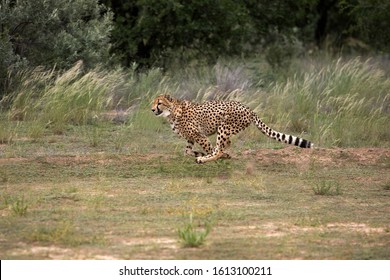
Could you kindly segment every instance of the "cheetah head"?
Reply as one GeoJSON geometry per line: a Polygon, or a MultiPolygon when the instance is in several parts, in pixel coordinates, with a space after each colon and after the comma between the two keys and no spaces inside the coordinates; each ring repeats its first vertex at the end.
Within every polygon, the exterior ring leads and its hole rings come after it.
{"type": "Polygon", "coordinates": [[[166,117],[170,115],[171,113],[170,109],[173,106],[174,100],[171,96],[167,95],[160,95],[154,99],[151,110],[156,116],[160,116],[166,117]]]}

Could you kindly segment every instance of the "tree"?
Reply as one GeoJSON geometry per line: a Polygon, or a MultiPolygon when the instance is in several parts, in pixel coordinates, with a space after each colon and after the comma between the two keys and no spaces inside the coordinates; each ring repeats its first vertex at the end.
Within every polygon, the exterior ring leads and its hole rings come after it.
{"type": "MultiPolygon", "coordinates": [[[[39,65],[48,66],[56,65],[57,67],[64,68],[71,66],[78,60],[83,59],[87,65],[93,65],[98,63],[105,62],[109,59],[109,37],[112,27],[112,14],[103,5],[99,5],[97,0],[77,0],[73,1],[63,0],[1,0],[0,9],[0,36],[4,52],[5,48],[11,49],[14,56],[27,61],[29,65],[35,66],[39,65]]],[[[3,65],[8,61],[2,60],[3,65]]]]}
{"type": "Polygon", "coordinates": [[[110,33],[113,26],[112,22],[113,14],[96,0],[76,0],[72,1],[66,0],[0,0],[0,73],[1,77],[0,86],[4,87],[6,83],[6,73],[10,71],[28,66],[33,67],[37,66],[54,67],[61,69],[71,67],[77,60],[83,60],[86,66],[93,66],[100,63],[107,63],[110,58],[110,33]]]}
{"type": "Polygon", "coordinates": [[[213,60],[221,54],[229,55],[240,53],[248,34],[249,20],[247,11],[241,3],[233,0],[201,0],[190,2],[182,0],[145,0],[129,1],[113,0],[104,2],[110,5],[115,14],[115,28],[112,35],[114,45],[113,52],[120,55],[125,65],[130,65],[134,60],[144,65],[158,64],[163,65],[173,58],[185,59],[190,58],[213,60]]]}
{"type": "Polygon", "coordinates": [[[385,51],[390,52],[390,47],[389,43],[390,39],[390,2],[386,0],[343,0],[341,3],[341,7],[348,15],[352,22],[348,31],[349,35],[361,40],[368,45],[376,50],[385,51]]]}

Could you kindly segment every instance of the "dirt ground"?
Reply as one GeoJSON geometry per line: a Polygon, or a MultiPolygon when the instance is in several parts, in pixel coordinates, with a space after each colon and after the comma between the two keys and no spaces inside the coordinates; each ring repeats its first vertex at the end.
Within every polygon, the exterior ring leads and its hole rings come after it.
{"type": "Polygon", "coordinates": [[[288,164],[307,165],[314,162],[324,166],[341,166],[345,164],[370,165],[387,165],[390,157],[390,148],[326,148],[304,149],[299,149],[288,145],[286,148],[275,150],[264,149],[252,150],[247,150],[242,153],[247,157],[251,157],[253,156],[257,159],[269,163],[276,162],[288,164]]]}
{"type": "MultiPolygon", "coordinates": [[[[286,146],[285,148],[279,149],[268,149],[246,150],[241,153],[241,155],[233,153],[232,161],[242,156],[246,159],[252,158],[268,164],[276,163],[289,164],[294,164],[298,166],[308,165],[314,162],[323,166],[342,166],[346,164],[355,164],[363,166],[368,165],[381,165],[385,166],[389,165],[390,155],[390,148],[327,148],[301,149],[291,146],[286,146]]],[[[49,162],[63,163],[78,162],[76,163],[89,162],[94,159],[103,163],[111,159],[104,159],[104,155],[100,160],[96,155],[92,156],[45,156],[44,159],[49,162]]],[[[28,161],[30,158],[0,158],[0,164],[9,162],[28,161]]],[[[148,155],[137,155],[137,158],[141,160],[143,159],[161,158],[161,154],[150,154],[148,155]]],[[[125,159],[129,159],[134,156],[124,155],[116,158],[125,159]]]]}

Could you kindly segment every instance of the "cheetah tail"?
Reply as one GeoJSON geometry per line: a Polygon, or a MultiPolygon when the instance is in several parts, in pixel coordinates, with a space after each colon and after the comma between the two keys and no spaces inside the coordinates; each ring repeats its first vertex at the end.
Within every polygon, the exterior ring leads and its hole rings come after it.
{"type": "Polygon", "coordinates": [[[278,132],[274,130],[269,127],[256,115],[254,115],[254,119],[253,121],[254,123],[260,131],[269,137],[281,142],[283,142],[287,144],[291,144],[302,148],[313,148],[314,144],[310,141],[305,139],[290,135],[278,132]]]}

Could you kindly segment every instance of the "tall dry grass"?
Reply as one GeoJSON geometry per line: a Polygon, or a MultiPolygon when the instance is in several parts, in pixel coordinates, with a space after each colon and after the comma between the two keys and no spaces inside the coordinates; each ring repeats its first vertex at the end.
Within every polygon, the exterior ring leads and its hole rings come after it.
{"type": "Polygon", "coordinates": [[[323,57],[325,58],[310,58],[296,59],[289,69],[281,69],[279,73],[270,67],[264,67],[264,61],[253,62],[238,64],[234,62],[226,65],[218,64],[213,67],[196,69],[185,69],[179,74],[181,78],[181,85],[175,94],[194,100],[203,101],[216,98],[239,100],[255,110],[264,121],[278,130],[305,136],[314,142],[318,146],[330,147],[335,146],[390,146],[390,86],[389,69],[383,69],[375,58],[363,59],[359,57],[350,59],[323,57]],[[197,85],[198,90],[187,91],[197,85]]]}
{"type": "Polygon", "coordinates": [[[51,126],[60,132],[67,124],[82,125],[88,123],[98,114],[109,106],[112,100],[112,92],[115,88],[118,81],[123,79],[122,74],[115,71],[103,71],[105,70],[83,72],[82,67],[82,62],[78,62],[74,67],[63,73],[59,74],[54,71],[45,71],[39,68],[23,73],[20,85],[12,95],[7,97],[11,105],[8,113],[10,119],[32,121],[40,123],[46,126],[51,126]]]}
{"type": "MultiPolygon", "coordinates": [[[[99,121],[100,112],[115,109],[127,110],[130,116],[128,122],[133,128],[158,130],[161,124],[150,114],[149,105],[154,96],[168,92],[178,97],[200,102],[215,98],[239,100],[255,110],[264,121],[279,131],[304,136],[312,141],[318,146],[328,147],[333,146],[390,146],[390,74],[374,59],[332,59],[328,57],[324,59],[297,59],[291,64],[291,68],[279,74],[270,67],[264,67],[264,60],[256,60],[244,62],[220,62],[214,66],[184,67],[167,71],[157,68],[137,73],[136,68],[107,70],[100,68],[84,71],[81,62],[64,73],[39,69],[19,73],[20,83],[14,92],[2,101],[9,104],[8,116],[11,120],[32,121],[38,136],[43,134],[43,129],[49,128],[61,134],[68,125],[83,125],[99,121]]],[[[2,142],[9,138],[9,133],[2,133],[2,142]]]]}
{"type": "Polygon", "coordinates": [[[268,114],[272,116],[272,120],[279,126],[286,126],[286,129],[296,132],[305,132],[309,134],[314,142],[321,146],[377,146],[390,141],[390,129],[388,124],[390,120],[390,80],[382,69],[370,60],[363,60],[357,58],[345,61],[341,59],[334,60],[329,63],[308,65],[302,75],[296,75],[283,82],[278,82],[269,86],[265,92],[261,92],[255,101],[259,101],[260,107],[268,114]]]}

